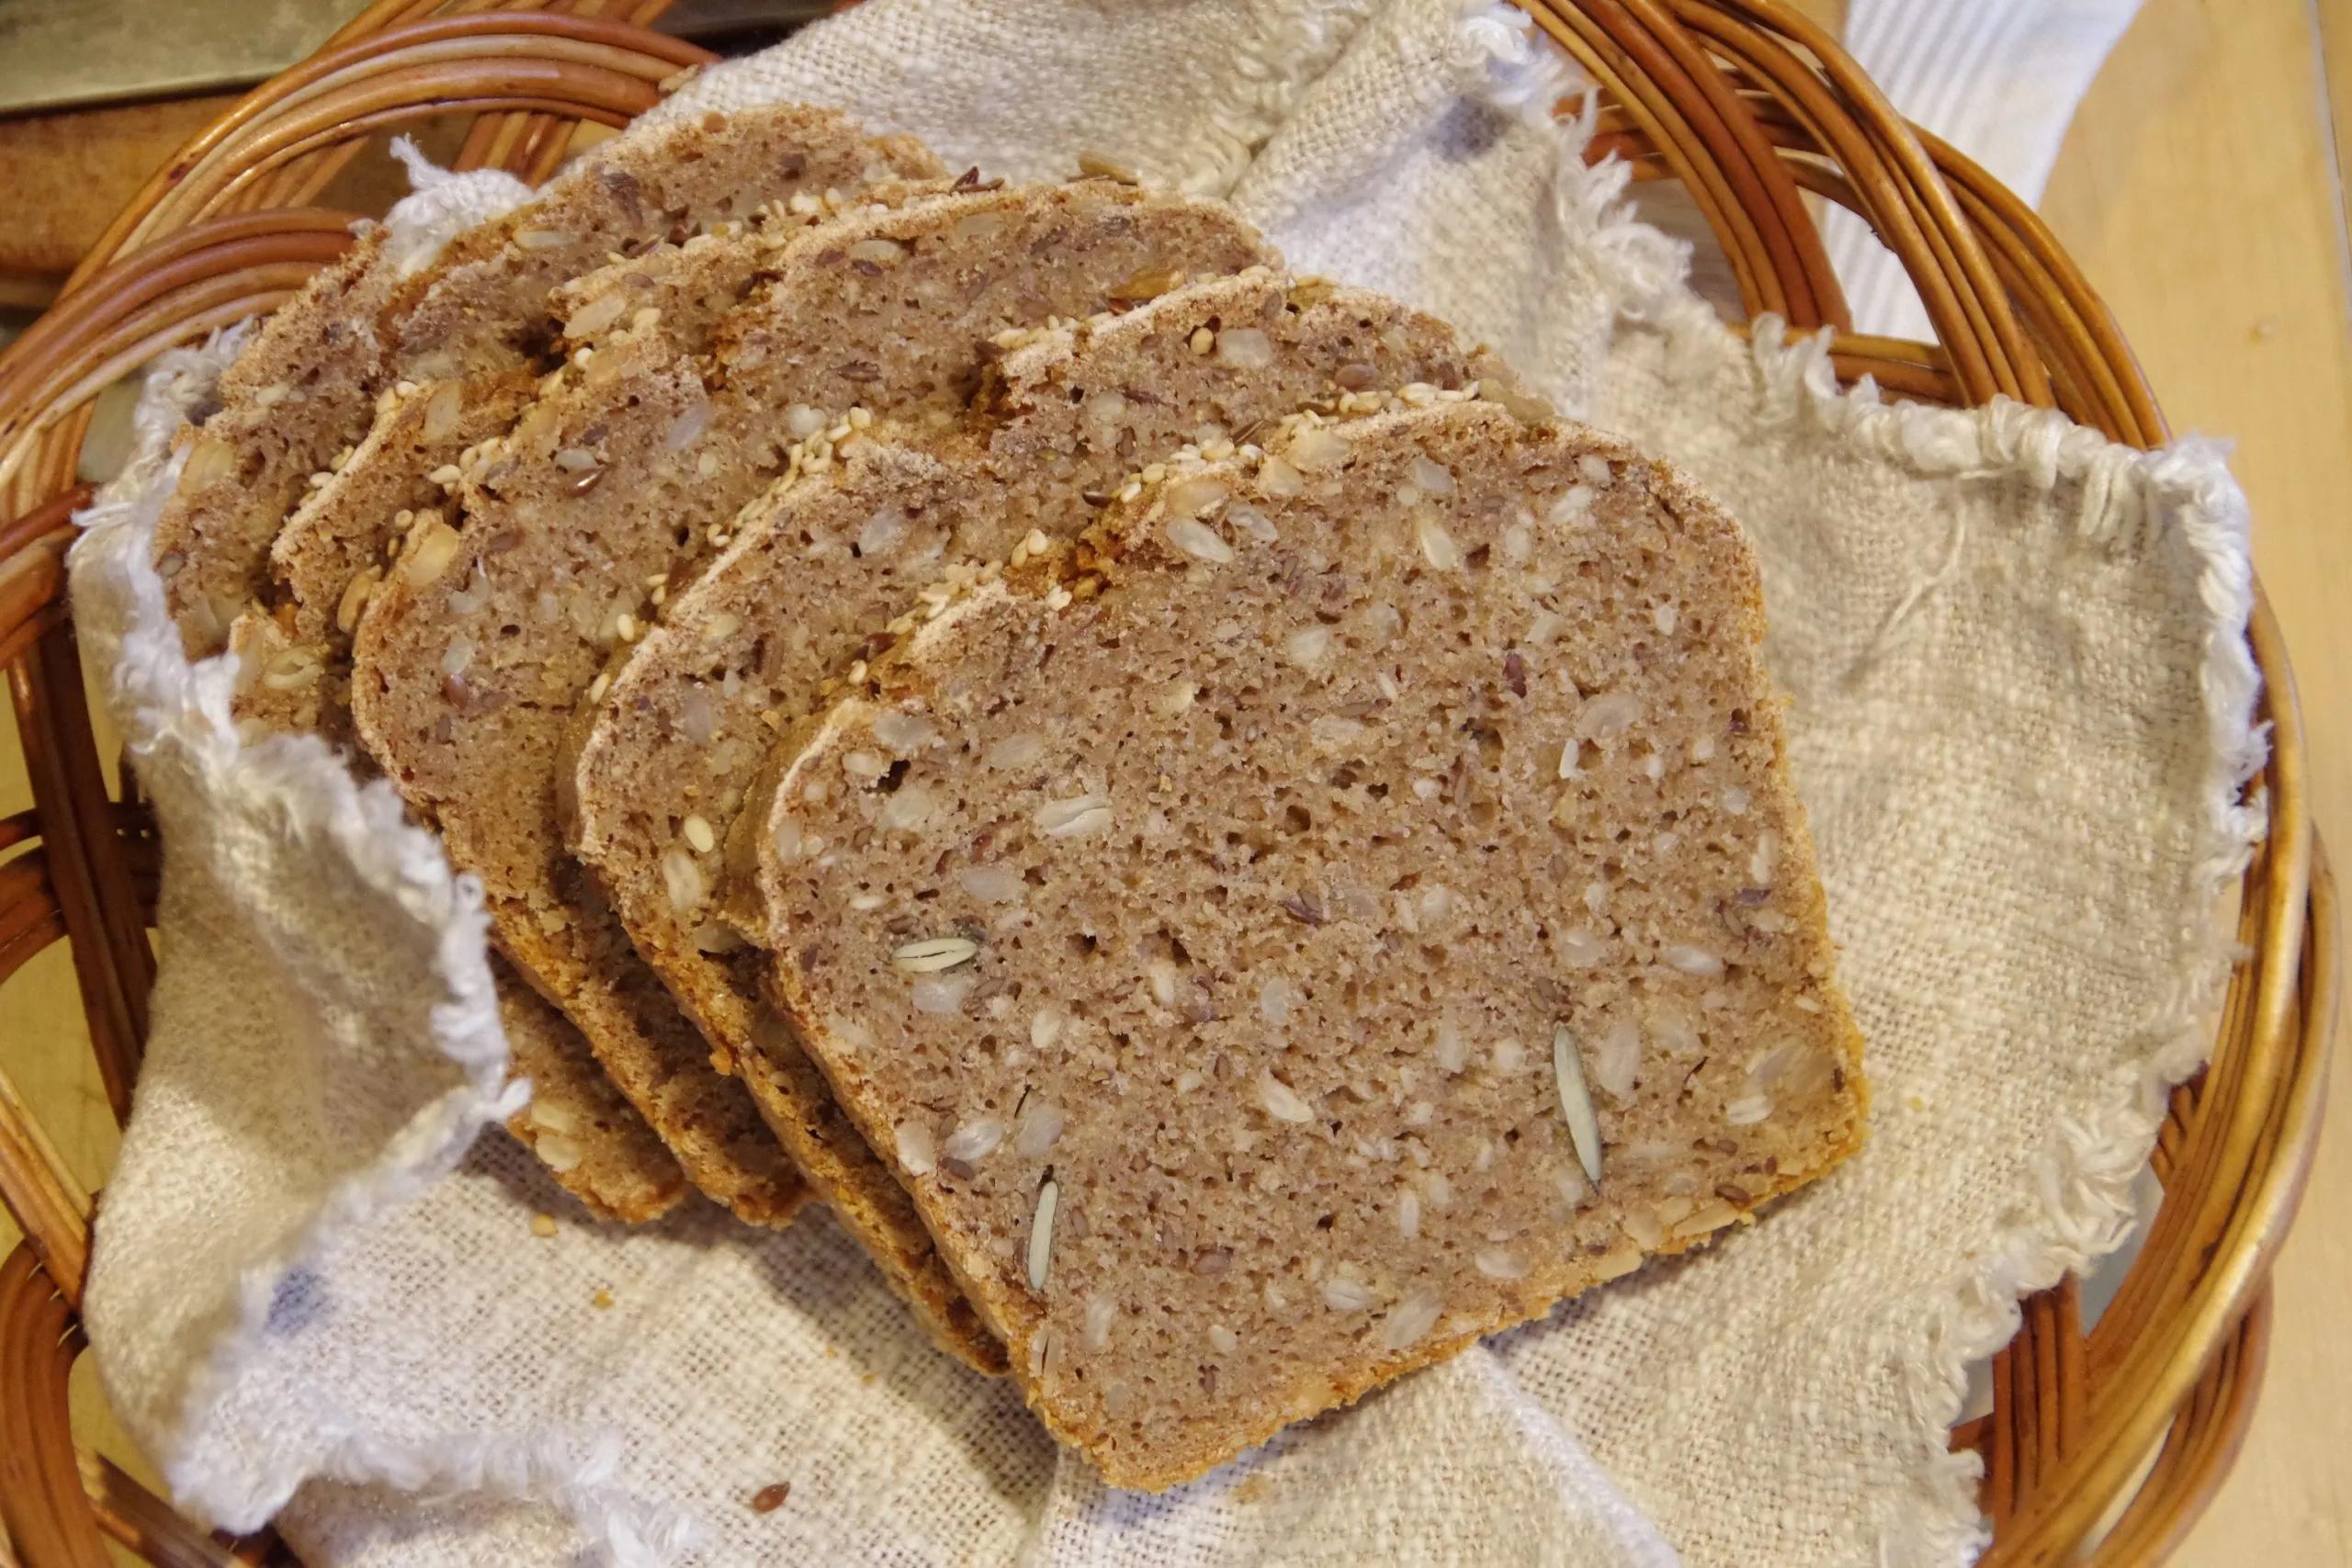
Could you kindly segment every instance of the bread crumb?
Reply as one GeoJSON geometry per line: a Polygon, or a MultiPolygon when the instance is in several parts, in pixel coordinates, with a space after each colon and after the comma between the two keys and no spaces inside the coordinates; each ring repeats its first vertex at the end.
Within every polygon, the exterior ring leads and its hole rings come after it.
{"type": "Polygon", "coordinates": [[[748,1502],[752,1512],[762,1514],[773,1513],[782,1506],[789,1496],[792,1483],[787,1481],[772,1483],[756,1492],[748,1502]]]}
{"type": "Polygon", "coordinates": [[[534,1214],[530,1222],[531,1232],[537,1236],[544,1238],[551,1237],[557,1234],[557,1223],[551,1214],[540,1213],[534,1214]]]}
{"type": "Polygon", "coordinates": [[[609,1289],[600,1287],[591,1295],[591,1305],[598,1309],[610,1309],[614,1304],[614,1298],[609,1289]]]}

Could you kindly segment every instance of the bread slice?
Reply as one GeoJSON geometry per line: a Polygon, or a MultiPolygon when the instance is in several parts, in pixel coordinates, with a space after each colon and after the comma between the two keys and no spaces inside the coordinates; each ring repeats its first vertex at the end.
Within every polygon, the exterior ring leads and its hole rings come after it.
{"type": "MultiPolygon", "coordinates": [[[[527,412],[511,436],[463,482],[464,530],[429,530],[374,595],[355,645],[354,715],[362,741],[422,817],[440,829],[456,863],[481,875],[500,946],[586,1032],[607,1070],[669,1143],[701,1189],[755,1219],[789,1170],[753,1111],[793,1125],[765,1073],[737,1077],[738,1061],[695,1032],[561,843],[555,782],[568,715],[617,644],[634,641],[664,596],[692,580],[740,509],[781,474],[825,466],[870,415],[959,409],[978,380],[983,347],[996,332],[1056,314],[1085,315],[1128,289],[1165,290],[1178,271],[1227,272],[1267,259],[1261,243],[1228,209],[1094,180],[1062,187],[945,196],[808,228],[775,251],[774,277],[721,324],[707,359],[683,354],[653,325],[614,330],[527,412]]],[[[756,758],[713,750],[713,772],[743,772],[756,758]]]]}
{"type": "Polygon", "coordinates": [[[500,1012],[510,1050],[510,1074],[531,1080],[531,1102],[508,1120],[507,1129],[545,1164],[560,1184],[595,1213],[635,1224],[651,1220],[671,1210],[686,1192],[686,1179],[673,1156],[605,1073],[577,1029],[526,984],[498,954],[492,954],[492,967],[500,1012]]]}
{"type": "Polygon", "coordinates": [[[1844,1158],[1861,1136],[1859,1041],[1838,990],[1805,826],[1784,778],[1779,706],[1757,660],[1763,626],[1755,566],[1735,525],[1668,470],[1592,432],[1416,392],[1425,402],[1334,424],[1306,415],[1224,462],[1182,456],[1133,489],[1080,544],[995,575],[916,628],[797,740],[753,846],[775,990],[853,1120],[893,1165],[1046,1423],[1119,1485],[1157,1489],[1197,1474],[1277,1430],[1731,1224],[1844,1158]]]}
{"type": "MultiPolygon", "coordinates": [[[[262,729],[316,732],[349,743],[350,637],[389,561],[411,537],[444,527],[458,480],[489,441],[508,432],[540,384],[531,368],[517,367],[419,384],[403,380],[379,396],[376,423],[353,452],[340,457],[288,522],[272,548],[276,607],[250,606],[232,626],[230,647],[240,654],[240,686],[232,706],[241,722],[262,729]]],[[[584,1035],[522,983],[503,958],[492,962],[516,1073],[534,1080],[534,1103],[510,1120],[510,1129],[547,1162],[561,1182],[595,1211],[633,1222],[658,1216],[682,1195],[685,1180],[674,1159],[603,1072],[584,1035]]],[[[707,232],[605,268],[555,290],[556,304],[597,311],[567,335],[586,341],[622,313],[594,302],[605,297],[624,303],[640,331],[656,326],[640,313],[653,308],[664,340],[686,350],[706,346],[715,302],[740,295],[764,250],[707,232]]],[[[796,193],[787,208],[752,215],[765,240],[849,209],[879,210],[924,188],[889,181],[852,197],[796,193]]],[[[797,1187],[767,1207],[779,1219],[789,1213],[797,1187]]]]}
{"type": "Polygon", "coordinates": [[[674,890],[716,886],[718,856],[752,774],[712,771],[713,753],[756,758],[862,650],[862,638],[950,566],[1002,558],[1030,536],[1072,539],[1144,454],[1265,423],[1347,381],[1464,386],[1498,369],[1435,320],[1373,294],[1295,282],[1262,268],[1184,288],[1126,313],[1035,332],[1006,343],[974,423],[919,451],[881,440],[858,443],[845,462],[752,503],[733,524],[734,539],[698,581],[674,595],[615,671],[605,698],[576,716],[568,773],[572,849],[600,879],[633,942],[707,1035],[751,1071],[766,1070],[792,1114],[777,1132],[811,1184],[950,1348],[1002,1364],[1002,1348],[978,1328],[901,1189],[835,1109],[820,1076],[760,1000],[756,978],[765,955],[744,951],[707,907],[674,903],[674,890]]]}
{"type": "Polygon", "coordinates": [[[688,234],[804,191],[853,189],[870,179],[926,178],[944,172],[926,151],[907,138],[869,139],[836,111],[784,106],[699,118],[613,141],[583,156],[517,211],[457,236],[429,263],[411,272],[389,260],[381,231],[366,232],[348,257],[322,272],[267,321],[220,382],[218,408],[193,434],[179,486],[159,519],[153,555],[191,659],[220,651],[235,616],[263,591],[268,547],[311,479],[368,429],[377,393],[401,377],[421,382],[511,367],[546,349],[552,336],[543,309],[548,289],[625,252],[688,234]]]}
{"type": "MultiPolygon", "coordinates": [[[[249,607],[232,627],[231,647],[240,654],[240,686],[232,706],[243,725],[273,732],[312,732],[348,745],[349,632],[387,561],[413,529],[435,526],[447,497],[435,472],[455,463],[465,448],[507,428],[537,384],[528,371],[510,371],[387,394],[376,425],[347,463],[300,506],[275,547],[284,596],[275,613],[249,607]]],[[[636,1224],[660,1216],[683,1196],[686,1182],[675,1160],[602,1072],[584,1037],[493,954],[492,967],[514,1075],[533,1081],[533,1102],[509,1120],[509,1130],[542,1158],[564,1187],[595,1213],[636,1224]]]]}
{"type": "Polygon", "coordinates": [[[561,323],[566,348],[598,347],[615,331],[656,325],[666,346],[687,353],[704,353],[716,325],[743,302],[754,287],[767,278],[778,248],[805,228],[862,213],[875,215],[932,197],[978,189],[976,173],[958,181],[878,179],[851,190],[801,191],[756,209],[748,220],[616,259],[559,286],[550,295],[549,316],[561,323]]]}
{"type": "Polygon", "coordinates": [[[269,553],[276,579],[275,606],[251,605],[232,623],[229,646],[240,654],[239,683],[232,708],[239,718],[277,732],[313,731],[348,744],[349,649],[352,633],[390,558],[412,529],[447,514],[462,457],[511,427],[536,391],[538,378],[526,368],[518,368],[469,378],[422,385],[404,381],[383,393],[375,423],[365,438],[316,485],[286,523],[269,553]]]}
{"type": "MultiPolygon", "coordinates": [[[[458,484],[495,438],[506,435],[539,389],[540,378],[526,366],[422,383],[403,379],[379,394],[375,423],[356,447],[332,459],[271,546],[272,603],[250,604],[232,624],[229,644],[241,657],[235,711],[240,719],[269,728],[315,730],[341,742],[349,740],[348,682],[350,637],[388,559],[409,530],[448,519],[458,484]]],[[[750,288],[762,264],[788,232],[852,211],[876,212],[951,188],[947,183],[888,180],[852,195],[797,192],[739,222],[605,265],[552,290],[547,320],[561,321],[564,344],[593,350],[604,333],[624,324],[678,353],[707,349],[712,326],[750,288]]]]}

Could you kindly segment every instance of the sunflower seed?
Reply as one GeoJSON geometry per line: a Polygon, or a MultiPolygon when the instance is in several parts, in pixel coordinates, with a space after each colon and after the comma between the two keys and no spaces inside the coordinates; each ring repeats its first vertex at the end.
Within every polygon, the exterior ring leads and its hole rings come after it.
{"type": "Polygon", "coordinates": [[[1294,1089],[1268,1072],[1261,1072],[1258,1085],[1260,1100],[1268,1113],[1279,1121],[1291,1123],[1304,1123],[1313,1120],[1315,1113],[1309,1105],[1294,1089]]]}
{"type": "Polygon", "coordinates": [[[1027,1278],[1032,1290],[1042,1292],[1045,1289],[1050,1264],[1054,1224],[1058,1205],[1058,1183],[1049,1177],[1039,1189],[1030,1229],[1026,1253],[1027,1278]]]}
{"type": "Polygon", "coordinates": [[[1601,1141],[1595,1111],[1587,1087],[1580,1056],[1569,1030],[1565,1025],[1555,1027],[1553,1047],[1555,1078],[1563,1113],[1587,1179],[1597,1190],[1601,1180],[1601,1141]]]}
{"type": "Polygon", "coordinates": [[[904,944],[894,950],[893,962],[903,973],[926,974],[947,970],[975,960],[978,951],[978,943],[967,938],[949,936],[921,940],[904,944]]]}

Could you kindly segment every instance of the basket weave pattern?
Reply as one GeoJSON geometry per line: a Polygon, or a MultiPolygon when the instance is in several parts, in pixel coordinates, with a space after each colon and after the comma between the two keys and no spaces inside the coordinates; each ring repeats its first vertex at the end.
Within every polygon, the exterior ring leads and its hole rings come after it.
{"type": "MultiPolygon", "coordinates": [[[[159,351],[277,304],[347,246],[352,215],[311,205],[370,141],[427,117],[472,114],[458,166],[504,168],[533,183],[551,173],[582,123],[618,125],[653,105],[666,79],[708,56],[643,29],[668,0],[554,0],[562,12],[487,9],[477,0],[377,0],[312,58],[257,90],[153,176],[70,279],[56,306],[0,357],[0,643],[37,806],[0,823],[0,986],[51,942],[68,939],[101,1078],[117,1118],[127,1114],[146,1020],[158,852],[132,778],[110,795],[91,726],[63,585],[77,466],[96,393],[159,351]]],[[[1748,315],[1776,314],[1800,333],[1832,328],[1837,369],[1915,399],[1969,405],[2001,396],[2051,407],[2134,446],[2165,440],[2163,419],[2112,320],[2034,214],[1955,151],[1906,125],[1832,40],[1780,0],[1521,0],[1604,92],[1593,151],[1688,188],[1728,259],[1748,315]],[[1857,210],[1902,262],[1926,304],[1937,342],[1922,344],[1855,334],[1815,226],[1820,198],[1857,210]]],[[[2175,1091],[2151,1164],[2167,1196],[2145,1247],[2104,1316],[2086,1334],[2072,1280],[2025,1303],[2024,1326],[1994,1365],[1994,1411],[1953,1434],[1984,1457],[1993,1563],[2149,1563],[2176,1545],[2224,1474],[2252,1411],[2269,1323],[2267,1272],[2312,1156],[2336,974],[2334,891],[2308,820],[2302,739],[2289,667],[2266,601],[2252,626],[2275,750],[2258,783],[2270,829],[2245,878],[2236,919],[2249,958],[2233,976],[2208,1072],[2175,1091]]],[[[157,1564],[290,1561],[271,1537],[234,1543],[208,1537],[72,1437],[66,1395],[93,1209],[9,1085],[0,1053],[0,1192],[27,1239],[0,1267],[0,1540],[40,1567],[107,1563],[107,1539],[157,1564]]]]}

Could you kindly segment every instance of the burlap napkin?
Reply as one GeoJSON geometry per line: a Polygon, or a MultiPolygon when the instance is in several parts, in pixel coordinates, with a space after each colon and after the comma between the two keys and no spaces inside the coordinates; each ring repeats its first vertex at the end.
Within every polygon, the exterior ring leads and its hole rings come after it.
{"type": "MultiPolygon", "coordinates": [[[[1563,71],[1514,10],[1480,0],[876,0],[768,52],[701,76],[658,112],[805,97],[922,134],[952,161],[1016,176],[1064,174],[1088,150],[1238,202],[1301,268],[1392,290],[1499,346],[1565,406],[1681,463],[1747,523],[1764,564],[1776,673],[1879,1098],[1867,1155],[1749,1233],[1609,1289],[1163,1496],[1115,1495],[1052,1449],[1012,1393],[930,1350],[860,1256],[820,1214],[770,1236],[699,1206],[634,1233],[584,1222],[490,1125],[506,1103],[475,888],[314,739],[238,744],[225,715],[230,671],[180,662],[145,556],[170,429],[227,349],[177,355],[152,388],[145,458],[94,513],[74,562],[76,603],[165,826],[164,960],[145,1077],[98,1233],[87,1320],[107,1390],[187,1509],[233,1528],[278,1521],[314,1563],[472,1564],[573,1561],[1189,1563],[1225,1561],[1952,1563],[1981,1542],[1970,1461],[1945,1451],[1967,1366],[2011,1333],[2016,1300],[2113,1246],[2167,1085],[2198,1065],[2226,952],[2207,914],[2256,830],[2237,795],[2258,759],[2244,502],[2211,452],[2134,453],[2023,407],[1949,412],[1838,390],[1821,344],[1736,339],[1687,290],[1681,249],[1622,214],[1623,170],[1582,164],[1580,129],[1549,120],[1563,71]]],[[[432,197],[447,212],[498,193],[467,185],[432,197]]]]}

